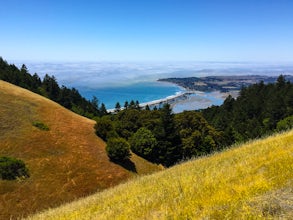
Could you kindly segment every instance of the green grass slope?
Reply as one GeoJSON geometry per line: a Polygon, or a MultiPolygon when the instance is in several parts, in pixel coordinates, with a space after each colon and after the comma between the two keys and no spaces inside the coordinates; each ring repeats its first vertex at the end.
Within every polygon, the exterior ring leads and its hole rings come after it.
{"type": "MultiPolygon", "coordinates": [[[[9,181],[0,180],[0,219],[5,219],[14,218],[27,215],[50,207],[55,207],[70,201],[77,199],[118,184],[136,175],[119,165],[113,163],[109,161],[105,151],[105,143],[94,134],[94,126],[95,122],[86,118],[80,116],[43,97],[3,81],[0,81],[0,156],[7,156],[19,158],[27,164],[31,177],[25,180],[9,181]],[[49,130],[45,129],[47,125],[49,130]]],[[[132,160],[139,174],[148,173],[158,170],[158,166],[152,164],[133,154],[132,160]]]]}
{"type": "Polygon", "coordinates": [[[292,219],[293,215],[293,131],[254,141],[210,156],[190,161],[161,172],[139,178],[105,191],[63,206],[41,213],[30,218],[31,220],[42,219],[158,219],[284,219],[292,219]]]}

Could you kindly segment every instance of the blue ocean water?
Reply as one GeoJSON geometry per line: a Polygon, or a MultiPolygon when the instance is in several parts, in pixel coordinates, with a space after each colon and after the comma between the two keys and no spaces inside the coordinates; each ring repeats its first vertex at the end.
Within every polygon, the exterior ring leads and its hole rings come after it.
{"type": "MultiPolygon", "coordinates": [[[[183,77],[215,75],[248,75],[255,74],[259,75],[284,74],[293,74],[293,65],[290,63],[281,65],[240,62],[227,63],[229,62],[165,62],[99,62],[33,62],[19,61],[15,63],[20,69],[23,63],[26,63],[28,68],[31,73],[37,73],[42,79],[46,74],[53,75],[57,78],[59,84],[70,88],[74,87],[85,97],[90,100],[95,96],[99,99],[99,103],[105,103],[107,109],[113,109],[118,101],[123,106],[125,101],[137,100],[141,103],[149,102],[154,100],[163,99],[184,90],[176,85],[156,82],[156,78],[183,77]]],[[[219,105],[223,103],[223,97],[216,93],[192,94],[188,100],[182,101],[173,106],[173,112],[180,112],[186,110],[192,110],[204,108],[214,105],[219,105]]]]}
{"type": "Polygon", "coordinates": [[[142,82],[129,85],[126,86],[114,87],[97,88],[95,89],[79,87],[78,89],[81,95],[88,99],[92,99],[94,95],[97,97],[100,103],[104,103],[107,109],[111,109],[115,108],[116,103],[119,102],[122,107],[126,101],[130,102],[132,100],[136,101],[137,100],[141,103],[149,102],[155,100],[162,99],[172,95],[177,94],[184,91],[184,89],[178,86],[168,83],[158,82],[154,82],[142,82]]]}

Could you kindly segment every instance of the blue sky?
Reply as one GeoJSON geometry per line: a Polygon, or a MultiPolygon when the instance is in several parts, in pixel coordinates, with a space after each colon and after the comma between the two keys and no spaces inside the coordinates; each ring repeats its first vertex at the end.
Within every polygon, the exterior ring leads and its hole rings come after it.
{"type": "Polygon", "coordinates": [[[293,62],[293,0],[287,0],[191,0],[69,0],[0,0],[0,23],[1,27],[0,42],[0,56],[8,60],[55,61],[170,61],[222,61],[226,62],[241,61],[268,62],[293,62]]]}

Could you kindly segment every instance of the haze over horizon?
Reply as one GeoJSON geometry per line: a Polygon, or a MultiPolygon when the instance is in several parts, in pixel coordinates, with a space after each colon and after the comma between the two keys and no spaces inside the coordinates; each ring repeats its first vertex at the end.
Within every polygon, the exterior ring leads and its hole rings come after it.
{"type": "Polygon", "coordinates": [[[234,1],[230,0],[217,1],[189,0],[151,0],[145,1],[125,0],[71,1],[67,0],[59,1],[12,0],[1,2],[0,17],[2,32],[0,39],[1,56],[9,62],[14,61],[63,62],[96,61],[113,61],[126,62],[133,61],[137,62],[148,61],[164,62],[185,61],[248,62],[293,63],[293,1],[285,0],[234,1]]]}

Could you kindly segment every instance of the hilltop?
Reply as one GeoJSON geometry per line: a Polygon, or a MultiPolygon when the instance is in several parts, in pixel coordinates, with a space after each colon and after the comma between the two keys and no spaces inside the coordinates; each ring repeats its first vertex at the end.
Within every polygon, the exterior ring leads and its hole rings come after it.
{"type": "Polygon", "coordinates": [[[139,178],[105,191],[49,211],[44,212],[30,218],[31,220],[42,219],[167,219],[268,219],[275,218],[290,219],[293,215],[293,193],[292,189],[293,171],[293,130],[285,133],[279,134],[263,139],[249,142],[240,146],[235,146],[222,152],[190,161],[161,172],[139,178]]]}
{"type": "MultiPolygon", "coordinates": [[[[27,215],[46,208],[58,206],[62,204],[124,182],[128,179],[137,175],[120,166],[109,161],[108,157],[105,151],[105,142],[95,135],[94,127],[95,121],[89,119],[76,114],[66,109],[53,101],[24,89],[0,80],[0,155],[18,158],[25,162],[30,172],[30,178],[25,180],[11,181],[0,180],[0,219],[14,218],[27,215]],[[40,123],[48,127],[48,131],[39,129],[33,124],[40,123]]],[[[138,174],[143,174],[153,172],[159,170],[158,166],[154,165],[135,155],[131,159],[135,166],[138,174]]]]}

